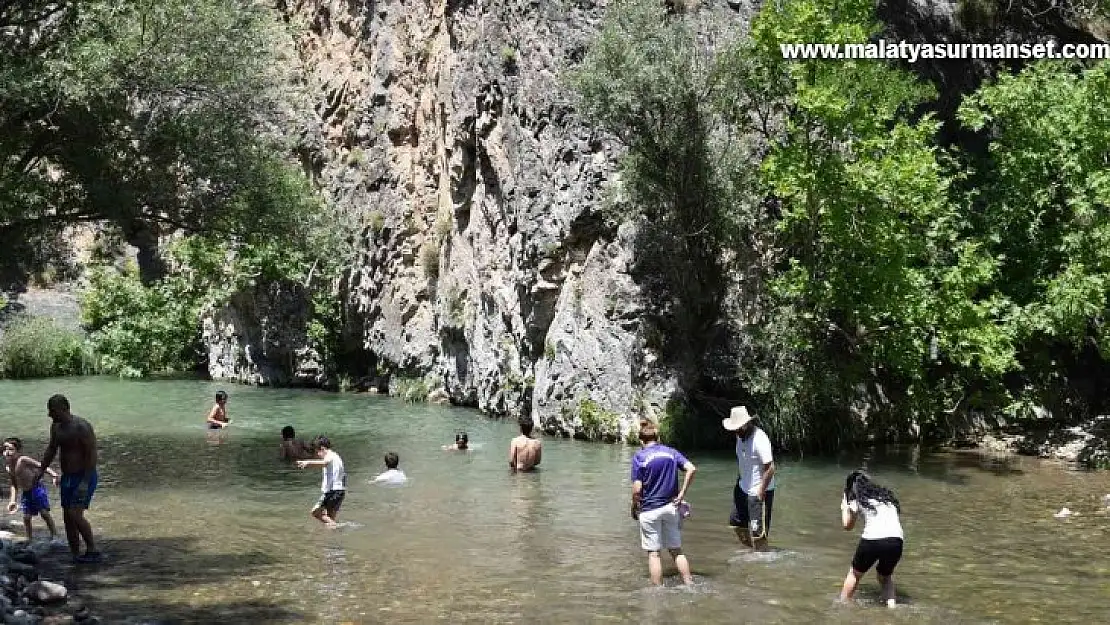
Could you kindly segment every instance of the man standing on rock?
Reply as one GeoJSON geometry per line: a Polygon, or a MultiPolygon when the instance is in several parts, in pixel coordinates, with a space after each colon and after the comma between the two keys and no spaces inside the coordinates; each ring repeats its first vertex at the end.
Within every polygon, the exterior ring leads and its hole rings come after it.
{"type": "Polygon", "coordinates": [[[71,552],[76,563],[92,563],[101,561],[101,554],[96,550],[91,526],[84,515],[89,506],[97,484],[97,443],[94,431],[88,421],[71,413],[69,402],[65,396],[59,394],[51,397],[47,402],[48,413],[52,421],[49,440],[38,474],[39,481],[60,449],[61,453],[60,462],[62,475],[59,487],[61,505],[66,533],[71,552]],[[87,549],[84,555],[80,555],[80,541],[83,537],[87,549]]]}
{"type": "Polygon", "coordinates": [[[744,406],[736,406],[731,410],[729,418],[723,420],[722,424],[725,429],[736,433],[736,451],[740,474],[733,492],[733,508],[730,523],[742,543],[758,551],[766,550],[770,526],[775,484],[774,478],[775,470],[770,440],[766,433],[756,425],[744,406]]]}

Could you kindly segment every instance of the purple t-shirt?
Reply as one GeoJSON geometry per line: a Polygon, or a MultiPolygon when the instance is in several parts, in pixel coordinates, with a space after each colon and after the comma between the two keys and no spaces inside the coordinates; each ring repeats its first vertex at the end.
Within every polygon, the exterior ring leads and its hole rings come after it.
{"type": "Polygon", "coordinates": [[[639,450],[632,459],[631,476],[632,482],[641,481],[643,485],[641,500],[641,511],[645,512],[659,508],[671,502],[678,492],[677,473],[689,460],[676,450],[661,444],[654,444],[639,450]]]}

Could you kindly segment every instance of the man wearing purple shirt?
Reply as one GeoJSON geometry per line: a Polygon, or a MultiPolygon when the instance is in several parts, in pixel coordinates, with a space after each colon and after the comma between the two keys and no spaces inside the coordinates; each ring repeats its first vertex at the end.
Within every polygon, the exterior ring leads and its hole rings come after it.
{"type": "Polygon", "coordinates": [[[641,420],[639,434],[642,447],[633,457],[631,470],[632,490],[632,518],[639,521],[642,547],[647,552],[651,583],[659,586],[662,582],[662,566],[659,552],[664,548],[669,550],[686,585],[692,584],[692,577],[688,561],[681,548],[681,518],[678,509],[697,469],[680,452],[659,443],[656,426],[648,420],[641,420]],[[679,468],[685,472],[681,489],[677,483],[677,476],[679,468]]]}

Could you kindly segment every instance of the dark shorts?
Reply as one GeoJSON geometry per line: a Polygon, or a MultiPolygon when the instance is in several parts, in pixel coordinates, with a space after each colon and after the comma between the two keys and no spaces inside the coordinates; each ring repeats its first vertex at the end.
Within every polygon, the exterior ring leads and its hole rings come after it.
{"type": "Polygon", "coordinates": [[[857,573],[865,573],[878,561],[876,570],[879,575],[890,576],[901,558],[903,551],[903,540],[899,538],[884,538],[873,540],[860,540],[851,565],[857,573]]]}
{"type": "Polygon", "coordinates": [[[767,539],[770,531],[774,493],[774,489],[767,490],[762,501],[753,495],[745,494],[738,481],[734,488],[733,497],[733,507],[730,515],[729,524],[734,527],[746,527],[753,538],[759,540],[767,539]]]}
{"type": "Polygon", "coordinates": [[[44,485],[38,483],[29,491],[24,491],[21,496],[21,507],[22,511],[25,516],[35,516],[42,512],[48,512],[50,508],[47,490],[44,485]]]}
{"type": "Polygon", "coordinates": [[[93,495],[97,486],[98,477],[97,470],[93,470],[77,473],[67,473],[62,475],[59,486],[61,508],[77,508],[86,509],[90,506],[93,495]]]}
{"type": "Polygon", "coordinates": [[[322,508],[333,512],[338,510],[342,503],[345,497],[345,490],[334,490],[321,494],[313,509],[314,510],[322,508]]]}

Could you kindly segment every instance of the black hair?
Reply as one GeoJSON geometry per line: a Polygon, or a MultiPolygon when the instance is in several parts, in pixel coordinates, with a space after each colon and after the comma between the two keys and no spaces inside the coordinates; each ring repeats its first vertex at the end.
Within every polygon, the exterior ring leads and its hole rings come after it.
{"type": "Polygon", "coordinates": [[[399,456],[394,452],[389,452],[385,454],[384,459],[386,466],[390,469],[396,469],[399,463],[399,456]]]}
{"type": "Polygon", "coordinates": [[[57,409],[66,411],[70,410],[70,405],[67,398],[61,394],[55,394],[49,398],[47,405],[48,409],[57,409]]]}
{"type": "Polygon", "coordinates": [[[287,425],[281,429],[282,439],[291,439],[295,438],[295,430],[292,425],[287,425]]]}
{"type": "Polygon", "coordinates": [[[524,435],[528,436],[532,433],[534,426],[533,419],[526,417],[522,417],[519,421],[520,430],[524,435]]]}
{"type": "Polygon", "coordinates": [[[891,504],[901,513],[899,501],[892,491],[872,481],[870,477],[862,470],[855,470],[848,475],[844,492],[845,498],[847,502],[857,501],[860,506],[871,511],[875,510],[872,500],[881,503],[891,504]]]}
{"type": "Polygon", "coordinates": [[[225,401],[228,399],[228,395],[225,391],[221,390],[215,394],[216,401],[225,401]]]}
{"type": "Polygon", "coordinates": [[[330,450],[332,448],[330,440],[325,436],[321,435],[315,438],[314,445],[314,449],[318,450],[321,448],[325,448],[330,450]]]}
{"type": "Polygon", "coordinates": [[[11,444],[17,452],[22,450],[22,441],[17,437],[9,437],[4,440],[4,444],[11,444]]]}
{"type": "Polygon", "coordinates": [[[456,433],[455,441],[457,445],[464,447],[468,446],[468,435],[465,431],[461,431],[456,433]]]}

